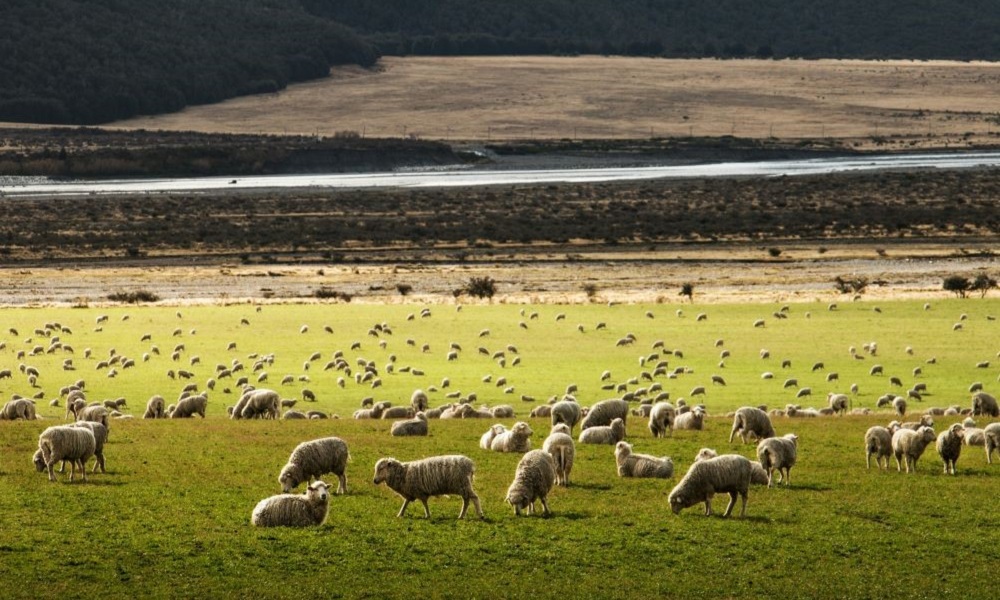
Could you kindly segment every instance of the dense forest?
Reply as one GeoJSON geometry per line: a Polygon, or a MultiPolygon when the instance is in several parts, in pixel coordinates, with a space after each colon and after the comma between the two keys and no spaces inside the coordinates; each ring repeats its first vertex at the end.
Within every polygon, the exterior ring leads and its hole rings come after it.
{"type": "Polygon", "coordinates": [[[275,0],[3,0],[0,7],[0,121],[93,124],[144,114],[176,111],[187,105],[216,102],[237,95],[276,91],[292,82],[325,76],[332,64],[354,63],[371,66],[377,59],[377,53],[348,29],[305,12],[295,1],[275,0]]]}
{"type": "Polygon", "coordinates": [[[1000,3],[995,0],[493,0],[301,0],[308,11],[345,24],[375,43],[383,54],[457,55],[589,53],[687,57],[746,57],[972,59],[1000,60],[1000,3]]]}

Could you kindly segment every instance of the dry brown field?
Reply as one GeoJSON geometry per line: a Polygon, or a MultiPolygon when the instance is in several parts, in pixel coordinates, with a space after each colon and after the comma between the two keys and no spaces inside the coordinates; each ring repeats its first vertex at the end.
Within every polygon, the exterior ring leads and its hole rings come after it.
{"type": "Polygon", "coordinates": [[[556,139],[735,136],[749,138],[811,139],[830,138],[855,146],[949,147],[996,142],[1000,137],[1000,63],[931,61],[761,60],[680,60],[588,56],[580,57],[438,57],[383,58],[378,69],[336,68],[327,79],[292,86],[281,93],[240,98],[214,105],[193,107],[176,114],[137,118],[113,124],[120,127],[211,132],[332,135],[346,130],[373,137],[411,137],[460,140],[556,139]]]}

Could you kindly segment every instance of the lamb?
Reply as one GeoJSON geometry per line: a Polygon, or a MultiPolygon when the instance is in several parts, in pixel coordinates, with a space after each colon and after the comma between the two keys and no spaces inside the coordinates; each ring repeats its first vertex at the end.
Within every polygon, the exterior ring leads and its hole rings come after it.
{"type": "Polygon", "coordinates": [[[558,424],[552,428],[550,434],[543,443],[543,450],[552,455],[556,470],[556,484],[565,487],[569,486],[569,478],[575,458],[575,444],[569,427],[565,424],[558,424]]]}
{"type": "Polygon", "coordinates": [[[531,450],[531,443],[529,438],[533,433],[528,424],[524,422],[516,422],[510,430],[499,433],[491,441],[490,449],[499,452],[517,452],[522,453],[531,450]]]}
{"type": "Polygon", "coordinates": [[[425,411],[429,408],[429,399],[426,393],[420,389],[415,389],[411,395],[410,403],[414,413],[425,411]]]}
{"type": "Polygon", "coordinates": [[[973,416],[985,415],[993,417],[1000,417],[1000,409],[996,398],[990,394],[980,391],[972,395],[972,412],[973,416]]]}
{"type": "Polygon", "coordinates": [[[280,396],[276,391],[264,388],[247,390],[241,397],[234,410],[232,419],[250,419],[254,418],[277,419],[280,414],[280,396]]]}
{"type": "Polygon", "coordinates": [[[56,481],[54,474],[54,466],[57,461],[70,460],[71,468],[70,482],[74,480],[77,465],[82,469],[83,481],[87,482],[86,463],[90,457],[94,455],[96,447],[96,439],[93,431],[84,427],[56,426],[45,429],[39,436],[39,447],[33,458],[36,469],[40,472],[47,469],[50,482],[56,481]]]}
{"type": "Polygon", "coordinates": [[[615,418],[620,418],[624,423],[627,422],[628,411],[628,404],[625,400],[617,399],[606,399],[598,402],[591,406],[588,413],[581,423],[581,428],[585,430],[591,427],[600,426],[609,426],[615,418]]]}
{"type": "Polygon", "coordinates": [[[144,419],[156,419],[165,417],[165,399],[159,395],[153,395],[147,403],[145,412],[143,416],[144,419]]]}
{"type": "Polygon", "coordinates": [[[616,458],[618,477],[657,478],[669,478],[673,476],[674,466],[672,459],[668,457],[656,457],[645,454],[636,454],[632,452],[632,445],[624,441],[619,441],[616,445],[614,454],[616,458]]]}
{"type": "Polygon", "coordinates": [[[347,494],[346,466],[350,456],[347,444],[342,439],[335,437],[326,437],[300,443],[295,448],[290,455],[288,461],[281,470],[278,480],[284,493],[288,493],[302,482],[307,482],[314,478],[318,479],[326,473],[334,473],[338,478],[339,482],[337,494],[347,494]]]}
{"type": "Polygon", "coordinates": [[[706,412],[700,407],[696,407],[691,410],[678,415],[675,420],[674,424],[674,428],[680,430],[703,430],[703,420],[706,412]]]}
{"type": "Polygon", "coordinates": [[[520,515],[522,509],[526,509],[527,514],[534,514],[534,500],[540,500],[543,508],[543,516],[551,515],[546,499],[556,480],[556,466],[552,456],[544,450],[533,450],[525,454],[521,459],[516,469],[514,479],[508,489],[505,501],[514,507],[516,515],[520,515]]]}
{"type": "Polygon", "coordinates": [[[988,464],[992,464],[992,454],[994,450],[1000,449],[1000,423],[993,423],[983,428],[984,443],[988,464]]]}
{"type": "Polygon", "coordinates": [[[255,507],[251,516],[251,522],[254,526],[265,527],[283,526],[294,527],[322,526],[327,516],[329,505],[329,485],[322,481],[316,481],[308,486],[304,494],[292,494],[286,493],[269,497],[259,502],[255,507]]]}
{"type": "Polygon", "coordinates": [[[836,414],[846,414],[849,407],[849,397],[845,394],[836,394],[831,391],[828,395],[829,408],[836,414]]]}
{"type": "Polygon", "coordinates": [[[208,399],[205,395],[197,395],[184,398],[178,401],[173,412],[169,416],[174,419],[181,418],[190,418],[197,414],[204,418],[206,411],[208,399]]]}
{"type": "Polygon", "coordinates": [[[790,433],[782,437],[774,437],[762,440],[758,443],[757,450],[758,459],[768,475],[768,487],[772,486],[774,469],[778,471],[779,483],[783,483],[787,486],[790,482],[790,470],[796,462],[798,436],[790,433]]]}
{"type": "Polygon", "coordinates": [[[579,442],[585,444],[602,444],[615,445],[624,438],[626,434],[624,421],[620,418],[616,418],[607,426],[597,426],[582,430],[579,436],[579,442]]]}
{"type": "Polygon", "coordinates": [[[490,450],[494,438],[498,435],[506,431],[506,427],[501,424],[493,424],[488,431],[481,436],[480,441],[480,447],[485,450],[490,450]]]}
{"type": "Polygon", "coordinates": [[[413,419],[394,422],[390,432],[392,436],[428,436],[428,423],[425,415],[422,411],[417,413],[413,419]]]}
{"type": "Polygon", "coordinates": [[[444,455],[404,463],[392,458],[381,458],[375,465],[373,483],[377,485],[383,482],[405,500],[396,517],[402,517],[410,503],[416,498],[424,505],[425,517],[429,519],[430,515],[427,499],[433,496],[455,494],[462,497],[463,503],[458,519],[464,518],[471,500],[479,517],[484,518],[479,499],[473,488],[473,482],[475,467],[472,460],[462,455],[444,455]]]}
{"type": "Polygon", "coordinates": [[[737,432],[744,444],[748,443],[748,435],[751,435],[760,440],[775,437],[775,432],[769,417],[766,412],[756,407],[745,406],[738,409],[735,414],[729,440],[731,444],[737,432]]]}
{"type": "Polygon", "coordinates": [[[890,456],[892,455],[892,433],[889,429],[879,426],[873,426],[866,431],[864,439],[866,454],[866,466],[870,470],[870,459],[872,455],[876,455],[876,462],[878,468],[888,469],[890,456]]]}
{"type": "Polygon", "coordinates": [[[560,423],[565,423],[572,431],[575,426],[581,419],[581,406],[574,400],[563,399],[551,406],[551,424],[554,426],[560,423]]]}
{"type": "MultiPolygon", "coordinates": [[[[767,485],[769,480],[768,475],[759,461],[751,461],[751,485],[767,485]]],[[[718,453],[714,449],[706,448],[702,448],[695,457],[695,462],[717,457],[718,453]]]]}
{"type": "Polygon", "coordinates": [[[745,512],[752,472],[751,461],[741,455],[724,455],[693,463],[686,474],[670,493],[668,499],[672,512],[677,515],[683,509],[704,502],[706,516],[712,515],[711,500],[715,493],[721,492],[730,494],[730,501],[722,517],[727,517],[731,514],[738,497],[742,497],[741,517],[745,516],[745,512]]]}
{"type": "Polygon", "coordinates": [[[961,423],[956,423],[937,436],[936,449],[944,464],[944,473],[955,475],[955,469],[956,463],[960,455],[964,434],[964,429],[961,423]]]}
{"type": "Polygon", "coordinates": [[[906,473],[915,472],[916,464],[928,444],[935,441],[936,436],[932,428],[925,426],[916,431],[901,428],[893,434],[892,443],[893,450],[897,465],[897,471],[902,471],[902,465],[905,461],[906,473]]]}
{"type": "Polygon", "coordinates": [[[672,434],[673,423],[676,417],[673,406],[669,402],[661,401],[653,405],[649,414],[649,429],[654,438],[665,437],[672,434]]]}

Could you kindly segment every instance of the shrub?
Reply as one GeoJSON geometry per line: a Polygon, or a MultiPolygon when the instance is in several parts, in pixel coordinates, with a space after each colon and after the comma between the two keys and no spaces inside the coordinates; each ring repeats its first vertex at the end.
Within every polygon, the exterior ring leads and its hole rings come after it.
{"type": "Polygon", "coordinates": [[[471,277],[464,287],[464,291],[469,295],[479,298],[485,298],[490,299],[496,294],[496,282],[489,276],[483,277],[471,277]]]}
{"type": "Polygon", "coordinates": [[[159,296],[154,293],[147,290],[137,290],[129,292],[121,291],[112,293],[107,296],[109,301],[136,304],[142,302],[155,302],[160,300],[159,296]]]}
{"type": "Polygon", "coordinates": [[[403,296],[406,296],[412,292],[414,288],[409,284],[401,283],[396,285],[396,289],[399,294],[403,296]]]}
{"type": "Polygon", "coordinates": [[[342,300],[345,302],[350,302],[352,298],[352,295],[334,290],[326,287],[322,287],[314,290],[314,296],[318,299],[325,299],[342,300]]]}
{"type": "Polygon", "coordinates": [[[693,295],[694,285],[691,283],[685,283],[681,285],[681,290],[678,295],[687,296],[689,301],[693,302],[693,295]]]}
{"type": "Polygon", "coordinates": [[[997,281],[989,276],[985,273],[980,273],[975,279],[969,287],[970,290],[980,292],[981,297],[985,297],[987,292],[998,287],[997,281]]]}
{"type": "Polygon", "coordinates": [[[960,298],[965,298],[971,285],[968,278],[957,275],[946,277],[943,282],[943,289],[953,293],[960,298]]]}
{"type": "Polygon", "coordinates": [[[859,277],[851,279],[846,279],[838,275],[834,280],[834,286],[840,293],[847,294],[851,293],[860,294],[864,292],[868,286],[868,280],[864,277],[859,277]]]}

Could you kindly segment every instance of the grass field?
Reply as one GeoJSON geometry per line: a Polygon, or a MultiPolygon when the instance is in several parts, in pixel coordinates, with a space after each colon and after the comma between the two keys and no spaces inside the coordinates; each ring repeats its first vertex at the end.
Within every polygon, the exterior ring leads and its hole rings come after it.
{"type": "MultiPolygon", "coordinates": [[[[681,315],[662,305],[432,306],[430,317],[420,317],[421,305],[322,305],[183,307],[168,307],[5,309],[0,314],[6,345],[0,353],[0,369],[12,369],[13,378],[0,380],[3,395],[37,393],[17,367],[21,363],[39,368],[41,422],[0,422],[0,438],[6,451],[0,464],[0,564],[20,582],[3,596],[286,597],[314,594],[330,597],[754,597],[984,596],[993,582],[992,534],[1000,522],[994,509],[999,465],[987,465],[981,448],[965,449],[955,478],[945,476],[932,448],[912,476],[864,470],[861,439],[868,426],[889,422],[891,414],[795,420],[775,417],[777,433],[798,433],[800,452],[790,488],[751,490],[747,519],[704,518],[696,507],[674,517],[665,498],[701,446],[753,456],[753,448],[729,444],[727,411],[746,404],[780,407],[794,400],[794,389],[781,387],[788,376],[814,391],[802,404],[824,406],[826,393],[860,385],[853,406],[874,407],[877,397],[891,391],[888,376],[926,383],[931,394],[911,408],[915,414],[930,406],[968,405],[968,385],[977,380],[996,391],[996,299],[920,302],[842,303],[835,311],[822,304],[792,304],[786,320],[772,317],[781,306],[761,304],[686,306],[681,315]],[[392,439],[387,421],[353,421],[349,415],[366,395],[403,405],[417,386],[427,390],[449,377],[451,387],[430,393],[432,405],[442,404],[447,391],[475,392],[482,404],[511,403],[524,418],[532,405],[518,399],[524,393],[541,402],[575,384],[583,405],[615,394],[601,389],[600,373],[609,369],[616,384],[641,375],[656,340],[675,353],[654,358],[691,370],[673,379],[657,377],[673,401],[704,385],[710,415],[704,431],[678,431],[669,439],[653,440],[640,419],[630,420],[629,437],[638,452],[673,456],[679,473],[670,481],[617,479],[611,447],[579,446],[572,486],[550,496],[553,518],[517,517],[501,502],[519,457],[480,451],[477,441],[492,420],[432,421],[429,438],[392,439]],[[114,421],[106,453],[109,472],[83,483],[49,483],[29,465],[41,429],[62,420],[63,409],[46,406],[61,387],[83,377],[90,401],[125,396],[135,416],[154,392],[172,401],[185,383],[167,378],[167,369],[190,369],[201,389],[217,365],[239,359],[250,371],[250,353],[274,353],[267,384],[290,398],[309,386],[319,402],[297,406],[341,414],[341,421],[229,421],[224,412],[236,397],[221,390],[234,382],[219,380],[205,420],[114,421]],[[250,512],[259,499],[278,492],[277,473],[297,442],[327,435],[341,436],[351,447],[347,496],[333,498],[326,525],[309,530],[257,530],[248,525],[250,512]],[[488,521],[455,521],[460,502],[456,498],[431,500],[432,519],[426,522],[414,506],[403,520],[395,517],[401,501],[389,490],[371,485],[373,463],[383,455],[407,460],[443,453],[465,453],[477,462],[476,484],[488,521]],[[384,385],[375,389],[348,379],[343,390],[323,365],[340,349],[354,366],[359,358],[376,362],[384,385]],[[138,361],[112,378],[94,366],[112,350],[138,361]],[[56,323],[72,331],[56,334],[75,351],[43,352],[52,341],[34,331],[56,323]],[[847,350],[877,341],[878,356],[857,360],[847,350]],[[507,351],[506,368],[477,351],[507,351]],[[502,375],[516,391],[508,395],[493,383],[502,375]],[[280,386],[283,376],[308,376],[310,381],[280,386]],[[456,361],[445,360],[451,342],[462,348],[456,361]],[[393,334],[368,335],[374,325],[385,323],[393,334]],[[885,377],[867,375],[875,362],[884,366],[885,377]],[[710,375],[721,374],[729,385],[711,386],[710,375]],[[615,345],[630,332],[637,338],[632,346],[615,345]],[[400,372],[406,366],[424,371],[424,377],[400,372]],[[65,358],[72,358],[77,370],[62,371],[65,358]],[[176,362],[169,355],[182,342],[185,346],[176,362]],[[17,358],[38,345],[43,353],[17,358]],[[303,368],[314,351],[323,357],[303,368]],[[385,371],[394,354],[395,374],[385,371]],[[720,351],[732,353],[720,367],[720,351]]],[[[545,419],[530,419],[537,448],[549,429],[545,419]]],[[[938,418],[938,431],[955,418],[938,418]]]]}

